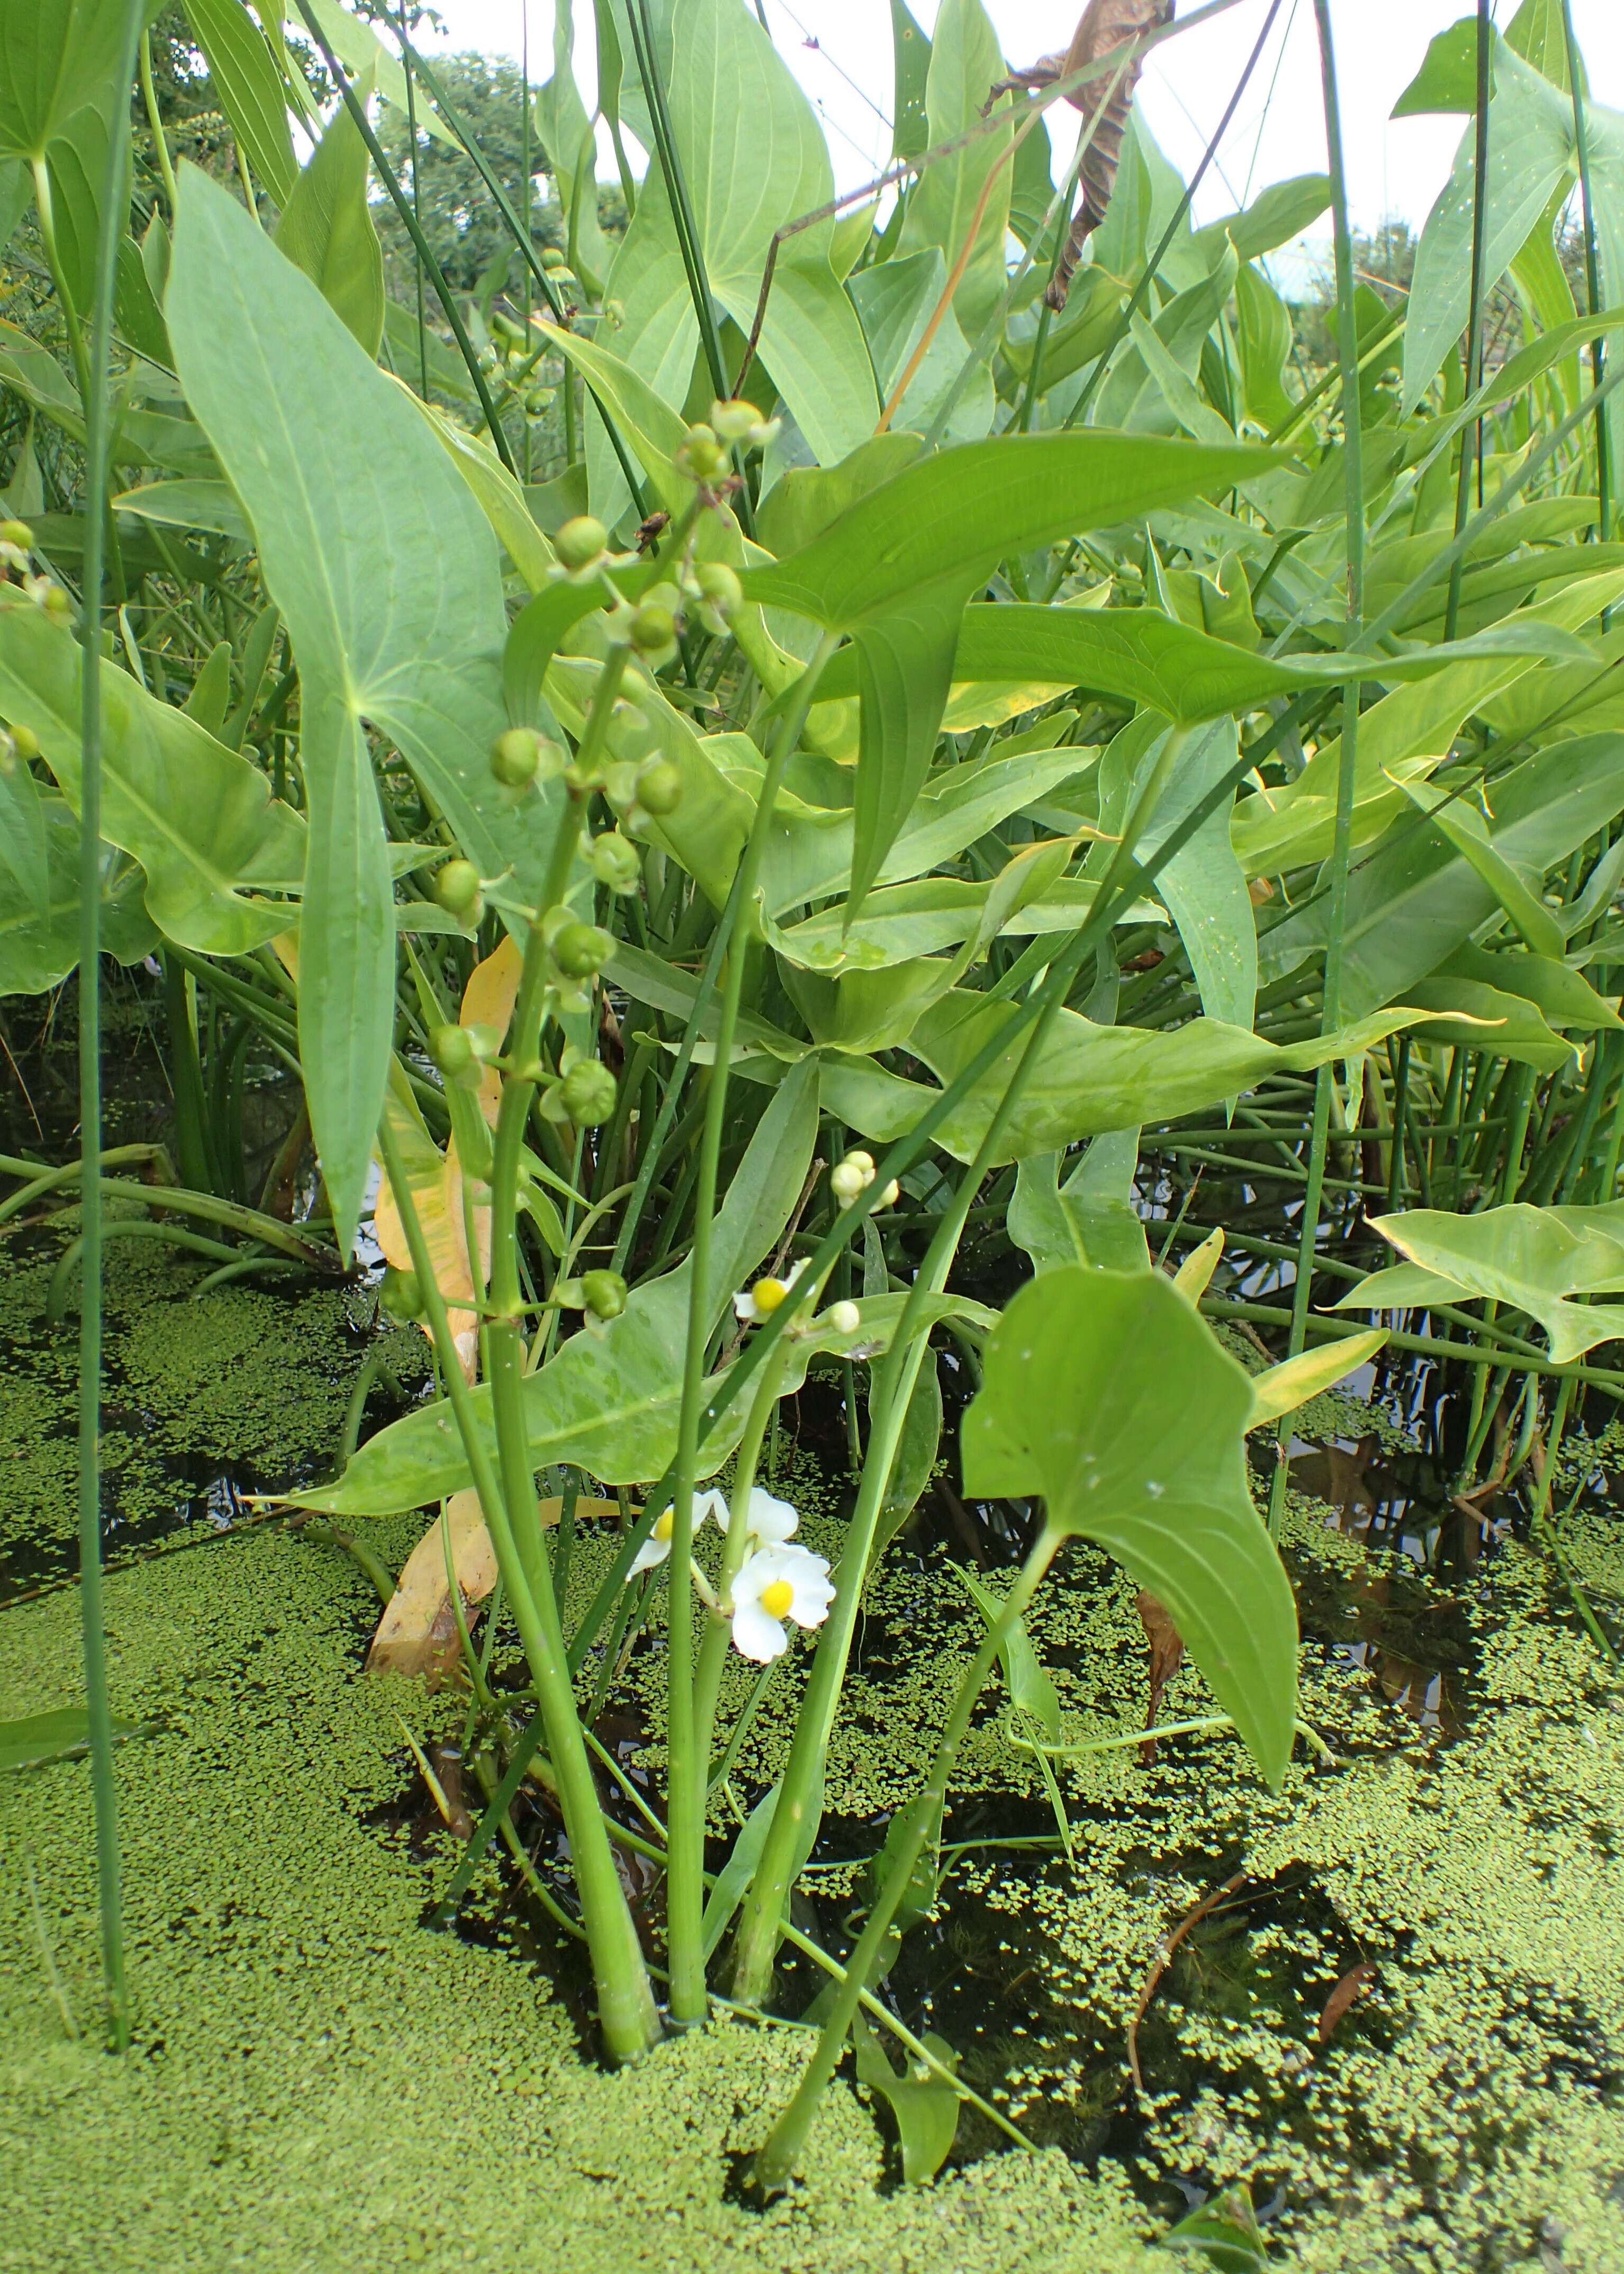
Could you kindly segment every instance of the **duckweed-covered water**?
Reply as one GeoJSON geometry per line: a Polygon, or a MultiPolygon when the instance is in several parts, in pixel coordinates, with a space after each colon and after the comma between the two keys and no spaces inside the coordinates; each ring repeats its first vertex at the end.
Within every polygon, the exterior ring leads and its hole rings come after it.
{"type": "MultiPolygon", "coordinates": [[[[1150,2245],[1186,2207],[1231,2179],[1249,2181],[1276,2263],[1315,2270],[1624,2268],[1624,1695],[1509,1502],[1472,1521],[1445,1501],[1412,1377],[1371,1407],[1330,1397],[1299,1417],[1286,1544],[1304,1626],[1303,1712],[1335,1761],[1303,1744],[1276,1798],[1222,1734],[1071,1756],[1056,1767],[1075,1852],[1068,1862],[1033,1757],[1010,1743],[1002,1694],[991,1694],[964,1758],[945,1832],[952,1864],[934,1915],[904,1942],[885,1988],[904,2020],[959,2047],[966,2076],[1034,2142],[1023,2156],[971,2112],[935,2188],[901,2188],[888,2128],[844,2085],[826,2104],[805,2190],[764,2214],[738,2202],[735,2172],[782,2100],[804,2046],[793,2029],[726,2021],[616,2076],[589,2058],[574,1962],[508,1865],[489,1863],[454,1934],[424,1925],[460,1849],[427,1803],[407,1744],[455,1735],[456,1703],[360,1670],[377,1601],[363,1572],[246,1497],[323,1469],[377,1325],[365,1288],[195,1289],[207,1266],[117,1242],[109,1252],[105,1531],[115,1706],[146,1728],[118,1756],[138,2039],[124,2062],[98,2050],[87,1773],[78,1760],[9,1775],[0,1788],[0,2137],[11,2191],[0,2267],[56,2270],[522,2268],[961,2269],[974,2274],[1126,2274],[1167,2263],[1150,2245]]],[[[996,1585],[1022,1515],[965,1509],[949,1466],[870,1593],[856,1676],[831,1765],[831,1813],[795,1916],[838,1953],[890,1811],[912,1791],[978,1626],[952,1564],[981,1556],[996,1585]]],[[[42,1712],[80,1692],[71,1585],[73,1325],[44,1325],[44,1290],[72,1220],[10,1240],[1,1299],[1,1713],[42,1712]]],[[[1069,1550],[1030,1625],[1077,1747],[1137,1728],[1147,1709],[1147,1644],[1130,1585],[1081,1545],[1069,1550]]],[[[843,1522],[840,1426],[809,1389],[775,1480],[826,1552],[843,1522]]],[[[1607,1502],[1583,1496],[1563,1530],[1568,1562],[1604,1625],[1624,1614],[1624,1537],[1607,1502]]],[[[635,1774],[659,1782],[658,1667],[635,1659],[599,1728],[635,1774]]],[[[794,1669],[756,1719],[716,1815],[717,1849],[783,1761],[794,1669]]],[[[543,1875],[557,1863],[558,1830],[538,1802],[520,1821],[543,1875]]],[[[600,1577],[607,1546],[583,1534],[570,1581],[578,1610],[600,1577]]],[[[1199,1678],[1179,1673],[1162,1704],[1163,1721],[1205,1711],[1199,1678]]],[[[404,1518],[367,1534],[396,1570],[421,1525],[404,1518]]],[[[397,1336],[389,1352],[403,1395],[424,1372],[420,1344],[397,1336]]],[[[781,1984],[786,2014],[804,2008],[819,1978],[798,1962],[781,1984]]]]}

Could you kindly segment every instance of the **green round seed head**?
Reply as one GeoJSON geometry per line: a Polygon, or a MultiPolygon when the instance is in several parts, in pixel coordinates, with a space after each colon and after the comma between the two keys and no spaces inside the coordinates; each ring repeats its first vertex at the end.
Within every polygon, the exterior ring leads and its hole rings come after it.
{"type": "Polygon", "coordinates": [[[608,532],[602,522],[593,516],[584,515],[569,519],[558,531],[554,542],[554,548],[560,561],[568,570],[575,571],[587,568],[600,557],[607,548],[608,532]]]}
{"type": "Polygon", "coordinates": [[[480,897],[479,874],[472,862],[458,856],[447,862],[438,871],[433,883],[433,896],[439,905],[449,913],[460,917],[468,917],[480,897]]]}
{"type": "Polygon", "coordinates": [[[627,1306],[628,1291],[626,1282],[618,1273],[607,1270],[593,1270],[582,1275],[580,1284],[585,1307],[598,1319],[608,1320],[620,1315],[627,1306]]]}
{"type": "Polygon", "coordinates": [[[669,609],[646,603],[635,611],[628,629],[631,644],[641,654],[657,655],[670,648],[675,641],[677,625],[669,609]]]}
{"type": "Polygon", "coordinates": [[[613,951],[613,942],[611,935],[594,925],[572,919],[560,927],[551,940],[552,959],[560,971],[575,979],[589,978],[601,969],[613,951]]]}
{"type": "Polygon", "coordinates": [[[675,811],[682,794],[682,778],[679,768],[668,759],[656,759],[641,770],[637,778],[636,793],[638,801],[646,811],[658,818],[665,817],[675,811]]]}
{"type": "Polygon", "coordinates": [[[536,778],[541,753],[542,737],[532,728],[515,727],[506,730],[497,737],[491,749],[490,764],[492,775],[502,787],[517,790],[529,786],[536,778]]]}
{"type": "Polygon", "coordinates": [[[430,1038],[430,1052],[434,1063],[441,1073],[448,1079],[454,1079],[468,1072],[475,1065],[477,1055],[474,1038],[465,1028],[447,1024],[435,1028],[430,1038]]]}

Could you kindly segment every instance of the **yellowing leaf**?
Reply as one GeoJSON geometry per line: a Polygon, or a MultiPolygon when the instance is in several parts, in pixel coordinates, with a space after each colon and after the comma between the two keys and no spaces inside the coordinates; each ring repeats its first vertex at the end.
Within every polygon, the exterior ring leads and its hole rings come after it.
{"type": "MultiPolygon", "coordinates": [[[[487,1024],[505,1037],[515,1004],[523,968],[523,954],[512,937],[506,934],[498,947],[474,968],[465,988],[459,1013],[459,1023],[466,1028],[487,1024]]],[[[479,1106],[488,1125],[494,1128],[500,1103],[500,1079],[493,1068],[485,1068],[478,1094],[479,1106]]]]}
{"type": "MultiPolygon", "coordinates": [[[[424,1123],[397,1061],[393,1061],[383,1112],[399,1152],[432,1264],[435,1283],[448,1306],[448,1319],[468,1380],[475,1379],[477,1369],[477,1313],[471,1306],[476,1289],[468,1239],[470,1216],[479,1262],[478,1284],[482,1286],[489,1267],[491,1229],[490,1206],[468,1207],[455,1138],[442,1156],[424,1123]]],[[[395,1196],[387,1175],[381,1178],[374,1206],[373,1234],[387,1261],[401,1271],[412,1269],[411,1257],[395,1196]]]]}
{"type": "Polygon", "coordinates": [[[1253,1405],[1248,1428],[1279,1419],[1367,1362],[1387,1341],[1387,1330],[1374,1329],[1305,1351],[1253,1377],[1253,1405]]]}

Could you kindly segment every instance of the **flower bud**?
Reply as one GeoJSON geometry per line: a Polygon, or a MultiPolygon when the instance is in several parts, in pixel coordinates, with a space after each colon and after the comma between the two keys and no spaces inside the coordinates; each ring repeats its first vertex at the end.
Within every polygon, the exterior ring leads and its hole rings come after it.
{"type": "Polygon", "coordinates": [[[842,1300],[832,1305],[825,1314],[826,1322],[831,1331],[844,1336],[856,1332],[861,1325],[861,1314],[857,1303],[848,1300],[842,1300]]]}
{"type": "Polygon", "coordinates": [[[882,1190],[876,1203],[876,1208],[889,1208],[896,1205],[900,1196],[900,1187],[898,1180],[894,1178],[889,1181],[882,1190]]]}
{"type": "Polygon", "coordinates": [[[553,401],[554,390],[547,386],[529,390],[523,400],[523,409],[528,418],[538,418],[545,415],[553,401]]]}
{"type": "Polygon", "coordinates": [[[861,1171],[848,1160],[842,1160],[831,1171],[831,1188],[837,1201],[843,1209],[853,1204],[865,1188],[865,1181],[861,1171]]]}
{"type": "Polygon", "coordinates": [[[683,786],[680,770],[669,760],[659,758],[652,761],[639,771],[636,779],[636,799],[646,811],[658,819],[673,813],[681,799],[683,786]]]}
{"type": "Polygon", "coordinates": [[[41,579],[38,581],[44,585],[43,592],[40,595],[41,604],[48,615],[58,619],[64,619],[71,614],[71,605],[68,593],[61,585],[41,579]]]}
{"type": "Polygon", "coordinates": [[[461,919],[469,920],[480,900],[480,877],[473,863],[464,858],[457,857],[448,861],[440,869],[433,881],[433,897],[440,907],[461,919]]]}
{"type": "Polygon", "coordinates": [[[434,1028],[429,1039],[430,1054],[439,1071],[447,1079],[455,1080],[476,1069],[477,1059],[474,1036],[462,1026],[446,1024],[434,1028]]]}
{"type": "Polygon", "coordinates": [[[571,1119],[579,1127],[598,1126],[609,1118],[614,1109],[618,1088],[613,1073],[598,1061],[588,1059],[578,1063],[563,1077],[558,1094],[571,1119]]]}
{"type": "Polygon", "coordinates": [[[617,832],[606,832],[598,836],[591,844],[589,858],[596,878],[611,890],[622,895],[635,892],[642,873],[636,848],[617,832]]]}
{"type": "Polygon", "coordinates": [[[34,543],[34,531],[30,525],[19,518],[8,518],[0,522],[0,544],[8,545],[25,552],[31,550],[34,543]]]}
{"type": "Polygon", "coordinates": [[[587,979],[602,968],[613,949],[612,935],[594,925],[572,919],[562,925],[550,940],[552,959],[560,971],[570,978],[587,979]]]}
{"type": "Polygon", "coordinates": [[[572,573],[590,568],[607,550],[608,532],[602,522],[591,515],[583,515],[564,522],[554,539],[554,548],[560,563],[572,573]]]}
{"type": "Polygon", "coordinates": [[[542,247],[540,257],[543,268],[549,271],[557,271],[567,267],[567,255],[561,248],[552,245],[542,247]]]}
{"type": "Polygon", "coordinates": [[[15,723],[8,729],[11,745],[16,758],[26,763],[41,756],[41,746],[38,737],[31,728],[20,723],[15,723]]]}
{"type": "Polygon", "coordinates": [[[858,1170],[865,1187],[873,1181],[876,1174],[876,1165],[872,1155],[863,1148],[852,1148],[844,1157],[846,1162],[858,1170]]]}
{"type": "Polygon", "coordinates": [[[628,1291],[626,1282],[620,1274],[607,1269],[597,1269],[582,1274],[580,1285],[585,1308],[600,1320],[611,1320],[621,1314],[627,1307],[628,1291]]]}
{"type": "Polygon", "coordinates": [[[423,1318],[425,1307],[420,1284],[414,1271],[399,1269],[393,1265],[387,1267],[380,1286],[380,1298],[382,1306],[392,1317],[405,1322],[414,1322],[423,1318]]]}

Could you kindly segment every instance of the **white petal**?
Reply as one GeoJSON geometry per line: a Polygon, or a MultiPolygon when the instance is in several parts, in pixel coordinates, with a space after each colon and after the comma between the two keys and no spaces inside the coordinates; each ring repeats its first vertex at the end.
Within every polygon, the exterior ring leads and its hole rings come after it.
{"type": "Polygon", "coordinates": [[[756,1547],[746,1556],[733,1583],[732,1599],[735,1606],[756,1602],[765,1587],[781,1575],[779,1568],[785,1551],[780,1547],[756,1547]]]}
{"type": "Polygon", "coordinates": [[[750,1532],[763,1546],[780,1544],[788,1540],[797,1528],[798,1513],[793,1507],[759,1487],[752,1487],[749,1500],[748,1520],[750,1532]]]}
{"type": "Polygon", "coordinates": [[[823,1571],[802,1577],[796,1574],[788,1574],[793,1592],[787,1615],[802,1628],[814,1628],[824,1623],[837,1591],[823,1571]]]}
{"type": "Polygon", "coordinates": [[[628,1575],[628,1579],[648,1570],[655,1568],[668,1560],[670,1554],[670,1541],[650,1536],[638,1549],[628,1575]]]}
{"type": "Polygon", "coordinates": [[[728,1528],[728,1506],[726,1495],[718,1489],[712,1488],[694,1495],[693,1502],[693,1531],[696,1536],[707,1517],[713,1519],[718,1530],[725,1534],[728,1528]]]}
{"type": "Polygon", "coordinates": [[[757,1663],[768,1663],[785,1653],[789,1640],[784,1625],[763,1612],[755,1600],[739,1603],[734,1612],[732,1625],[732,1639],[742,1656],[757,1663]]]}
{"type": "Polygon", "coordinates": [[[752,1292],[748,1290],[732,1296],[736,1320],[741,1323],[748,1323],[757,1321],[762,1316],[752,1292]]]}

